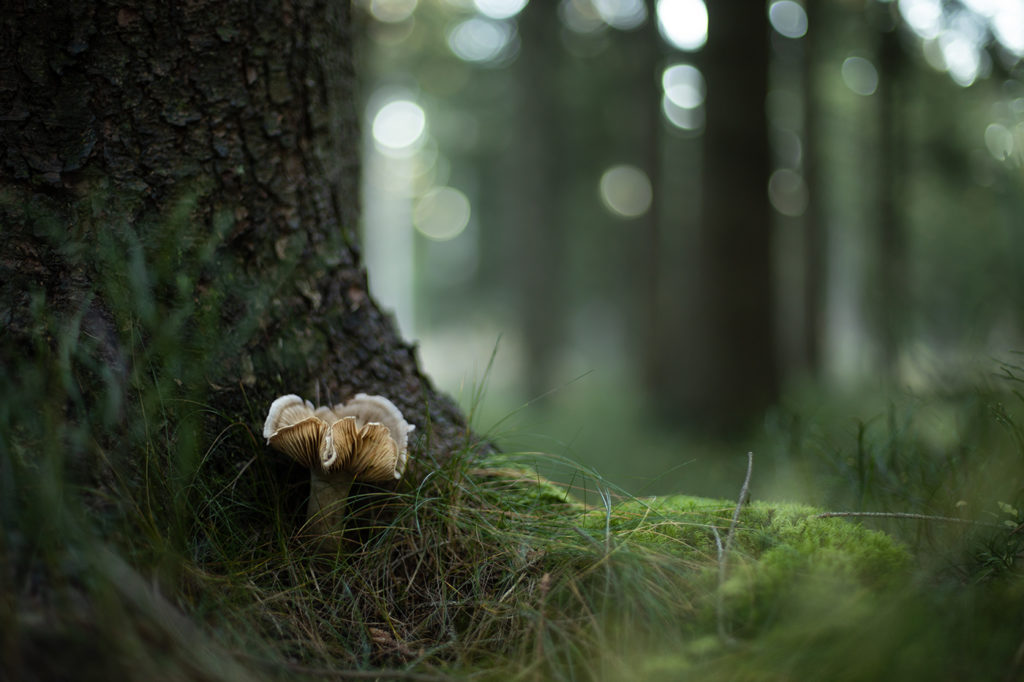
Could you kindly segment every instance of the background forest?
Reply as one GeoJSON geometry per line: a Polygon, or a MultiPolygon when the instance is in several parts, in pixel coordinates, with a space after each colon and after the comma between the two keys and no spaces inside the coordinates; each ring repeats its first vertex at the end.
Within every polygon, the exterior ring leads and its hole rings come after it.
{"type": "MultiPolygon", "coordinates": [[[[860,438],[875,413],[891,426],[900,409],[921,415],[921,398],[960,395],[989,380],[1022,344],[1024,184],[1024,3],[1014,0],[772,1],[762,8],[691,0],[560,0],[362,0],[365,144],[363,241],[372,291],[418,345],[426,370],[474,415],[476,426],[510,449],[569,455],[631,493],[734,494],[745,447],[753,447],[773,474],[772,492],[808,494],[788,461],[816,424],[860,438]]],[[[949,441],[949,413],[926,414],[927,439],[949,441]]]]}

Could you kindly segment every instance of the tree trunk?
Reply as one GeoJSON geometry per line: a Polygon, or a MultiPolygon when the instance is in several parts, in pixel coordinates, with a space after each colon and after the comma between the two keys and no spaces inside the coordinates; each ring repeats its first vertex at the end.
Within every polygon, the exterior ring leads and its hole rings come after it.
{"type": "Polygon", "coordinates": [[[770,167],[767,119],[765,109],[769,54],[767,18],[763,9],[749,8],[731,15],[722,3],[708,3],[710,34],[704,56],[707,87],[704,163],[703,218],[696,246],[699,256],[694,277],[694,291],[684,292],[684,298],[692,300],[689,326],[678,340],[676,388],[683,413],[690,421],[704,428],[730,430],[744,425],[777,398],[779,382],[774,324],[771,211],[766,190],[770,167]]]}
{"type": "Polygon", "coordinates": [[[655,3],[651,1],[645,3],[650,21],[638,32],[639,64],[637,71],[641,76],[635,84],[635,98],[646,124],[641,127],[644,137],[640,146],[643,154],[641,167],[648,173],[651,184],[653,200],[649,210],[639,221],[638,238],[640,245],[633,272],[639,271],[637,292],[641,301],[631,319],[627,318],[639,332],[640,368],[644,384],[651,392],[657,392],[662,380],[662,359],[666,350],[663,342],[666,299],[675,298],[666,294],[663,251],[665,242],[662,230],[663,149],[665,145],[662,133],[664,123],[661,102],[662,97],[661,74],[666,65],[663,56],[663,42],[658,34],[655,3]]]}
{"type": "Polygon", "coordinates": [[[567,255],[565,222],[559,214],[560,201],[568,188],[571,146],[566,140],[569,135],[559,93],[562,49],[559,43],[559,25],[554,6],[546,3],[531,3],[520,15],[520,31],[523,41],[521,53],[515,65],[517,96],[522,113],[517,117],[516,146],[520,152],[511,156],[510,162],[519,166],[511,173],[518,179],[509,189],[510,208],[505,219],[508,233],[516,236],[517,257],[510,263],[519,271],[512,276],[517,283],[517,313],[522,329],[525,357],[525,383],[527,399],[532,400],[555,388],[557,356],[564,340],[567,292],[564,277],[567,255]]]}
{"type": "Polygon", "coordinates": [[[877,301],[877,316],[876,325],[883,372],[894,378],[898,375],[900,346],[907,332],[905,321],[908,309],[907,282],[907,240],[900,208],[905,195],[903,183],[905,133],[901,130],[901,88],[903,64],[903,54],[892,8],[880,4],[876,9],[879,34],[878,134],[877,171],[878,211],[877,248],[879,266],[877,288],[873,293],[877,301]]]}
{"type": "Polygon", "coordinates": [[[822,339],[826,273],[825,215],[823,191],[824,183],[819,181],[820,167],[819,102],[823,97],[815,74],[822,54],[821,43],[823,37],[819,22],[821,7],[821,0],[807,0],[804,5],[809,26],[817,27],[802,39],[802,69],[804,126],[802,139],[803,145],[803,172],[809,199],[803,222],[804,237],[803,244],[804,273],[802,330],[804,370],[810,377],[818,377],[822,368],[822,339]]]}
{"type": "MultiPolygon", "coordinates": [[[[4,5],[0,46],[0,215],[3,249],[0,265],[3,365],[27,368],[71,352],[70,366],[57,365],[70,411],[104,410],[104,424],[125,424],[142,375],[152,377],[168,420],[180,426],[185,410],[174,398],[185,398],[217,414],[195,438],[207,444],[228,423],[242,423],[257,439],[271,399],[286,392],[324,402],[340,402],[359,392],[387,395],[418,428],[413,462],[444,457],[466,431],[457,407],[436,392],[418,368],[413,348],[398,338],[393,321],[371,301],[353,234],[357,218],[358,136],[349,3],[320,0],[159,2],[150,0],[114,5],[96,0],[14,0],[4,5]]],[[[188,439],[185,430],[168,428],[169,441],[188,439]]],[[[7,388],[28,381],[10,373],[7,388]]],[[[238,437],[234,444],[251,449],[251,441],[238,437]]],[[[415,462],[408,473],[423,475],[415,462]]]]}

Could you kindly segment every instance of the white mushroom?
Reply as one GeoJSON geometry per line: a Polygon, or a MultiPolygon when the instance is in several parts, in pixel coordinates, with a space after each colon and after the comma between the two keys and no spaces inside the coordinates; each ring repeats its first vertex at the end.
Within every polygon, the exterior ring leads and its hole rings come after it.
{"type": "Polygon", "coordinates": [[[311,470],[311,487],[307,510],[308,522],[312,531],[323,534],[340,529],[345,505],[352,482],[356,479],[377,482],[400,479],[406,466],[408,435],[415,427],[406,422],[395,405],[384,397],[359,394],[350,401],[330,407],[317,407],[295,395],[281,396],[272,403],[262,432],[269,444],[311,470]]]}

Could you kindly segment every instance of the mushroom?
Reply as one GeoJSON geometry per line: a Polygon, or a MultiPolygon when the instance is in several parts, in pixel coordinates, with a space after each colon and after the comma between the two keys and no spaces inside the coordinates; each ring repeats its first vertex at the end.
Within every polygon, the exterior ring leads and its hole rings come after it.
{"type": "Polygon", "coordinates": [[[346,403],[316,407],[296,395],[281,396],[272,403],[262,432],[269,444],[311,471],[311,486],[307,509],[308,523],[313,532],[324,534],[340,529],[345,505],[352,482],[357,479],[372,482],[381,482],[400,479],[406,466],[408,435],[415,427],[406,422],[397,407],[386,398],[360,393],[346,403]]]}

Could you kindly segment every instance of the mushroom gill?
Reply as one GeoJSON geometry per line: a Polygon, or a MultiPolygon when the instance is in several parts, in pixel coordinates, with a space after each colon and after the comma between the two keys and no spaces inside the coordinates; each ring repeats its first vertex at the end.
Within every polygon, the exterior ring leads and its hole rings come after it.
{"type": "Polygon", "coordinates": [[[295,395],[281,396],[272,403],[264,427],[264,435],[270,445],[309,469],[311,473],[311,487],[307,510],[307,527],[316,534],[325,534],[341,529],[348,494],[354,480],[382,482],[401,478],[407,462],[408,435],[415,427],[405,421],[397,407],[386,398],[361,393],[349,401],[330,407],[317,407],[295,395]]]}

